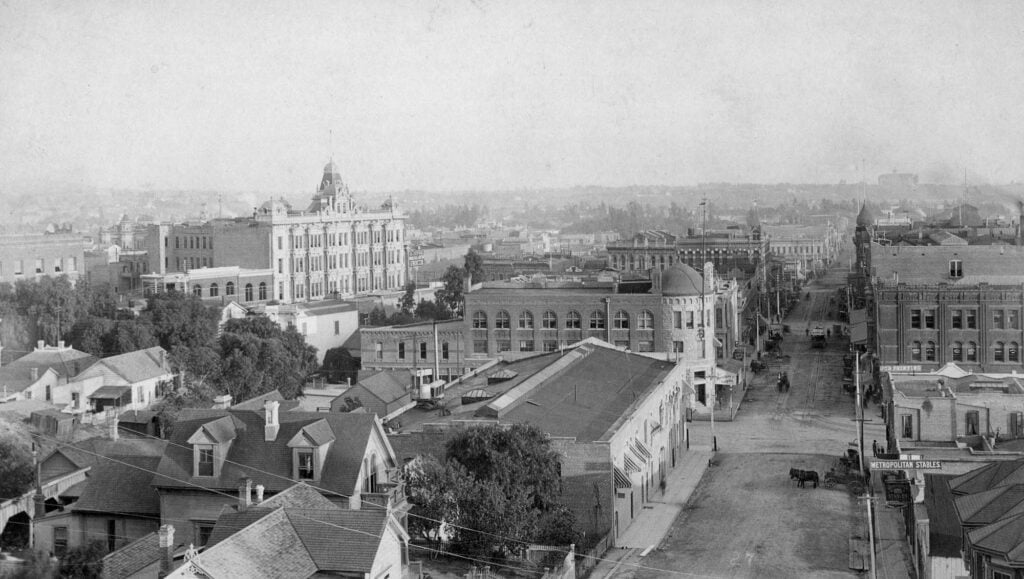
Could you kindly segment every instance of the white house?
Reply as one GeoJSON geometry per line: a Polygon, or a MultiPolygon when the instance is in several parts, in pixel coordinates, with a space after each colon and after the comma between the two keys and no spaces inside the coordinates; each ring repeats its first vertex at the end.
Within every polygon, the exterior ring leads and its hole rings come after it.
{"type": "Polygon", "coordinates": [[[165,350],[159,346],[101,359],[76,376],[76,382],[84,384],[96,384],[91,381],[99,377],[102,381],[102,386],[87,394],[83,393],[83,397],[89,399],[93,410],[100,411],[108,407],[118,407],[124,410],[140,410],[148,408],[161,394],[160,390],[161,386],[171,382],[176,375],[170,369],[165,350]]]}

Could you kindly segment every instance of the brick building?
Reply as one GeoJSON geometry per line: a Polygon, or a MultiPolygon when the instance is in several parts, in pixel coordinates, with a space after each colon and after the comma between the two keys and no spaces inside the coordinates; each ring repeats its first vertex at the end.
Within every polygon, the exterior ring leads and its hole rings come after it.
{"type": "Polygon", "coordinates": [[[706,235],[677,236],[664,231],[654,230],[641,232],[626,240],[607,244],[608,265],[625,274],[647,273],[653,270],[663,270],[678,263],[682,263],[692,268],[699,269],[702,263],[711,262],[722,276],[746,279],[754,276],[764,256],[769,250],[767,239],[762,239],[758,230],[727,229],[714,231],[708,230],[706,235]]]}
{"type": "Polygon", "coordinates": [[[0,282],[14,283],[15,281],[37,279],[44,276],[55,277],[66,275],[74,283],[85,270],[85,255],[86,241],[82,236],[65,233],[53,234],[0,234],[0,282]]]}
{"type": "Polygon", "coordinates": [[[328,297],[350,297],[380,290],[400,290],[407,279],[404,218],[391,200],[376,209],[368,210],[357,205],[332,160],[325,167],[321,182],[309,206],[304,210],[295,210],[283,199],[265,202],[250,218],[216,219],[200,223],[160,224],[149,228],[145,244],[151,272],[161,274],[187,272],[195,269],[231,266],[254,270],[270,270],[272,276],[267,298],[288,303],[322,300],[328,297]]]}
{"type": "Polygon", "coordinates": [[[466,331],[464,320],[450,320],[446,321],[419,323],[382,327],[364,327],[360,329],[361,357],[361,369],[369,372],[385,370],[416,370],[424,368],[434,368],[438,377],[448,381],[471,370],[466,358],[466,349],[464,343],[466,331]]]}
{"type": "Polygon", "coordinates": [[[1021,322],[1024,296],[1024,247],[1003,245],[943,246],[883,246],[872,242],[870,254],[871,293],[875,302],[874,319],[877,359],[883,365],[913,365],[927,371],[951,362],[972,371],[1005,372],[1022,369],[1020,347],[1024,342],[1024,327],[1021,322]]]}

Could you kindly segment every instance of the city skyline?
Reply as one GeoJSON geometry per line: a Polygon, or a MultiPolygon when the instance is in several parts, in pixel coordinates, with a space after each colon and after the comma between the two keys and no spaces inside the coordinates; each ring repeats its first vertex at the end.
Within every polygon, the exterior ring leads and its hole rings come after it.
{"type": "Polygon", "coordinates": [[[920,174],[923,182],[958,183],[967,169],[971,182],[1007,182],[1024,179],[1024,147],[1017,138],[1024,121],[1015,97],[1023,92],[1024,16],[1009,1],[979,5],[956,2],[902,5],[782,2],[768,8],[753,2],[549,3],[307,3],[133,3],[105,1],[86,4],[44,5],[16,1],[0,7],[0,72],[7,80],[0,90],[0,194],[51,182],[85,187],[313,192],[323,164],[332,156],[353,190],[499,190],[575,186],[690,185],[702,182],[851,182],[896,170],[920,174]]]}

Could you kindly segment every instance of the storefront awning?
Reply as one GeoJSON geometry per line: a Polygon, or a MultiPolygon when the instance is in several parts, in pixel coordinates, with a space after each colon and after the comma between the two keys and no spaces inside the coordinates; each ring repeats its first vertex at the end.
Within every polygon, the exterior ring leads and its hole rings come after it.
{"type": "Polygon", "coordinates": [[[628,455],[624,455],[623,461],[626,473],[637,473],[642,472],[640,465],[628,455]]]}
{"type": "Polygon", "coordinates": [[[613,471],[613,476],[616,489],[628,489],[632,487],[631,481],[628,475],[623,470],[616,466],[613,471]]]}
{"type": "Polygon", "coordinates": [[[642,461],[646,461],[652,459],[652,454],[643,442],[637,439],[633,441],[632,447],[634,452],[642,461]]]}

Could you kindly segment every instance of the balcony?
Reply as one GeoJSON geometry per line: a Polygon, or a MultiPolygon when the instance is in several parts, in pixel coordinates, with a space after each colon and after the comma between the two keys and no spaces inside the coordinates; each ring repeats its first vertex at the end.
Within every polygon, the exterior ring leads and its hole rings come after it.
{"type": "Polygon", "coordinates": [[[376,485],[375,492],[365,492],[361,493],[361,500],[366,503],[383,507],[389,507],[393,510],[405,510],[409,508],[404,491],[404,486],[399,482],[393,483],[379,483],[376,485]]]}

